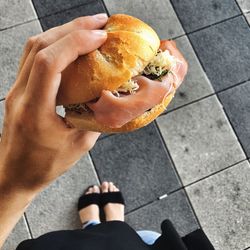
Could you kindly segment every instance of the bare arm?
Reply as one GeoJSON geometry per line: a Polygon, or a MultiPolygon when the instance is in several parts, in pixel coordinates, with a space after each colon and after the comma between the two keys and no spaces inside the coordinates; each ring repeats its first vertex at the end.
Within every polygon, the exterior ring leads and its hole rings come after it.
{"type": "Polygon", "coordinates": [[[4,245],[5,240],[8,236],[17,222],[20,218],[28,206],[35,195],[36,194],[19,192],[16,190],[11,190],[9,187],[2,184],[0,187],[0,240],[0,246],[4,245]]]}
{"type": "Polygon", "coordinates": [[[5,100],[5,113],[2,137],[0,143],[0,248],[2,247],[7,237],[34,197],[50,183],[66,171],[89,150],[93,147],[100,133],[88,131],[81,131],[67,126],[62,118],[56,114],[56,99],[61,77],[61,72],[80,55],[86,54],[99,47],[105,42],[107,35],[99,30],[107,21],[107,16],[99,16],[81,17],[68,23],[45,32],[29,39],[24,50],[16,80],[5,100]]]}

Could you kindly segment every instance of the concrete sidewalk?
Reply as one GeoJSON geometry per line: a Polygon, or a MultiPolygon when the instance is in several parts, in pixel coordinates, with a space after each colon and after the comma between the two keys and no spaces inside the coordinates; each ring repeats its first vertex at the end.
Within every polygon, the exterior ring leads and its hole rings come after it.
{"type": "MultiPolygon", "coordinates": [[[[16,227],[4,246],[4,250],[14,250],[20,241],[29,238],[34,238],[44,233],[54,230],[79,228],[80,225],[76,209],[77,200],[87,186],[100,183],[105,180],[112,181],[122,190],[126,199],[126,221],[136,229],[152,229],[160,232],[160,223],[167,218],[171,219],[182,236],[200,227],[205,231],[217,250],[243,250],[250,249],[250,126],[250,26],[250,0],[136,0],[53,0],[36,0],[8,1],[0,0],[0,99],[4,98],[15,78],[18,62],[24,44],[28,37],[80,16],[104,12],[113,13],[126,13],[140,18],[154,27],[162,39],[174,39],[189,63],[189,71],[185,81],[166,112],[150,125],[132,133],[112,135],[102,135],[93,149],[77,163],[75,167],[61,177],[36,198],[16,227]],[[167,194],[163,200],[158,198],[167,194]]],[[[3,121],[4,100],[0,104],[0,129],[3,121]]]]}

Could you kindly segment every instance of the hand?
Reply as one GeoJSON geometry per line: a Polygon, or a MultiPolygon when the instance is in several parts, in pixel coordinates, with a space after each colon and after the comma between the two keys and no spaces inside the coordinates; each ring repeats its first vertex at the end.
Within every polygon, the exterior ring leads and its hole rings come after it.
{"type": "Polygon", "coordinates": [[[5,102],[5,113],[2,137],[0,144],[1,159],[0,160],[0,184],[6,188],[20,192],[26,192],[37,193],[56,178],[66,171],[84,154],[92,148],[100,134],[95,132],[87,131],[79,131],[75,128],[71,128],[64,122],[63,118],[56,114],[56,99],[61,77],[61,72],[80,55],[86,54],[100,47],[105,41],[107,36],[105,31],[95,30],[104,26],[107,20],[107,16],[95,16],[81,17],[61,26],[56,27],[36,36],[30,38],[27,43],[20,63],[19,70],[15,83],[7,95],[5,102]]]}
{"type": "Polygon", "coordinates": [[[172,40],[162,40],[161,43],[160,47],[163,51],[168,50],[170,54],[176,58],[177,59],[177,63],[176,67],[172,69],[173,73],[174,74],[169,74],[169,78],[170,77],[172,76],[172,80],[175,89],[179,88],[183,81],[187,73],[188,68],[188,64],[187,62],[181,53],[176,46],[176,42],[172,40]]]}
{"type": "MultiPolygon", "coordinates": [[[[168,90],[167,95],[169,95],[172,91],[176,91],[179,88],[183,81],[187,73],[188,68],[188,64],[187,62],[177,47],[175,41],[171,40],[162,40],[160,45],[160,49],[163,51],[168,50],[170,54],[170,55],[174,56],[177,61],[177,62],[176,66],[172,69],[172,73],[169,73],[163,77],[162,78],[162,82],[163,82],[168,85],[169,92],[168,90]]],[[[153,81],[151,82],[159,83],[158,80],[150,80],[144,76],[140,76],[135,78],[140,86],[141,85],[142,85],[148,81],[153,81]]]]}

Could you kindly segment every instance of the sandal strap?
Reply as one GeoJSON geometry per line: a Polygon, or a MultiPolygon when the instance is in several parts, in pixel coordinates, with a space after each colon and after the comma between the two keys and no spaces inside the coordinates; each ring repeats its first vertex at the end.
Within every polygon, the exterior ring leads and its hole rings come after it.
{"type": "Polygon", "coordinates": [[[109,203],[117,203],[125,205],[125,203],[122,193],[119,191],[115,191],[117,192],[113,192],[101,193],[101,205],[104,206],[109,203]]]}
{"type": "Polygon", "coordinates": [[[91,193],[89,194],[85,194],[80,197],[78,201],[78,211],[79,211],[84,208],[90,205],[95,204],[99,206],[100,204],[100,194],[98,193],[91,193]]]}

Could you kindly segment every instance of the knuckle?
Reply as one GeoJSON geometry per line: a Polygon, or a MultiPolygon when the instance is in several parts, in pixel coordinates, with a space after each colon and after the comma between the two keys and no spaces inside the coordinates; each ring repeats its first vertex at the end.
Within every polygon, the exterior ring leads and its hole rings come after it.
{"type": "Polygon", "coordinates": [[[34,45],[37,39],[37,36],[32,36],[28,38],[27,43],[26,43],[28,48],[32,48],[34,45]]]}
{"type": "Polygon", "coordinates": [[[14,95],[12,93],[8,93],[5,99],[5,111],[8,112],[9,112],[11,108],[13,105],[14,99],[14,95]]]}
{"type": "Polygon", "coordinates": [[[79,17],[73,20],[73,22],[77,28],[86,28],[87,25],[88,27],[91,22],[92,24],[91,18],[90,16],[87,16],[83,17],[79,17]]]}
{"type": "Polygon", "coordinates": [[[46,69],[50,68],[53,64],[54,60],[53,54],[51,53],[46,53],[48,52],[41,50],[43,51],[40,51],[36,54],[35,59],[35,65],[36,65],[42,69],[46,69]]]}
{"type": "Polygon", "coordinates": [[[38,50],[41,50],[45,48],[49,45],[47,40],[42,36],[40,36],[37,38],[36,39],[33,46],[38,50]]]}
{"type": "Polygon", "coordinates": [[[20,94],[15,87],[12,87],[10,91],[7,94],[5,98],[5,111],[9,112],[12,108],[13,109],[20,96],[20,94]]]}

